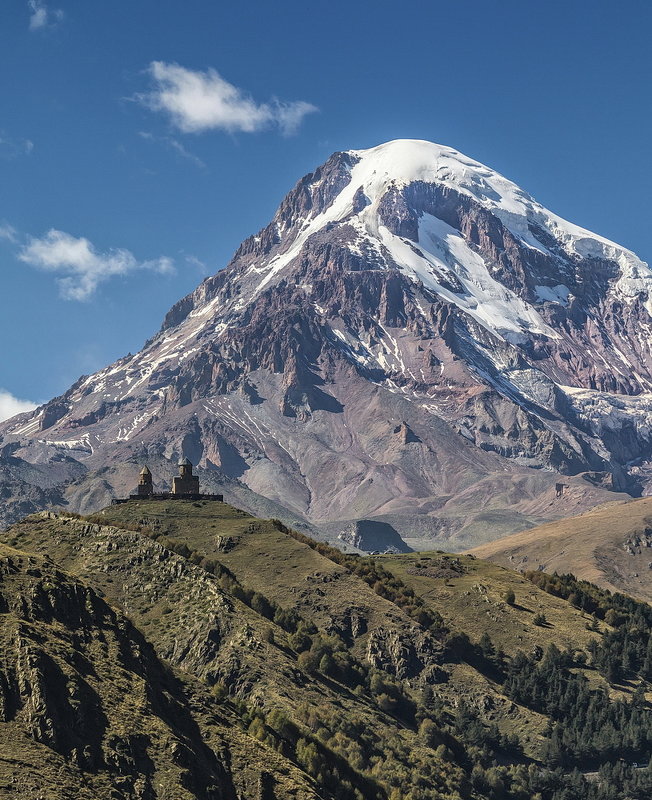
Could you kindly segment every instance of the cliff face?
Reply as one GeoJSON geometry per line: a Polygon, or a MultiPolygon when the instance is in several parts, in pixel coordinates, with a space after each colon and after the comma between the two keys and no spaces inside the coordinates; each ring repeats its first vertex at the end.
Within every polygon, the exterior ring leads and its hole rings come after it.
{"type": "MultiPolygon", "coordinates": [[[[241,245],[230,264],[173,307],[158,334],[140,352],[77,382],[65,395],[0,427],[5,456],[2,465],[17,487],[30,487],[30,466],[49,471],[52,490],[62,492],[65,479],[77,482],[66,494],[79,509],[98,507],[129,480],[118,463],[186,456],[200,465],[203,479],[235,481],[324,529],[361,517],[379,518],[416,543],[462,534],[477,539],[482,514],[493,513],[497,535],[590,506],[609,497],[608,488],[637,494],[647,489],[652,432],[651,271],[632,252],[557,217],[508,180],[454,150],[425,142],[397,141],[369,150],[336,154],[289,192],[269,225],[241,245]],[[559,474],[570,477],[571,492],[557,502],[553,490],[559,474]]],[[[33,509],[44,501],[33,492],[33,509]]]]}

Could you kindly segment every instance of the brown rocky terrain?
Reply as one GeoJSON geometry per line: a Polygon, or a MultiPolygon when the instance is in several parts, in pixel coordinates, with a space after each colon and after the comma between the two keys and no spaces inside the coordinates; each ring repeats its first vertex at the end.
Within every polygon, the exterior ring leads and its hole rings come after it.
{"type": "Polygon", "coordinates": [[[652,726],[649,722],[649,606],[573,581],[567,597],[512,570],[471,556],[429,552],[362,557],[347,554],[272,520],[258,519],[220,502],[169,499],[129,501],[88,517],[62,512],[43,512],[27,517],[1,534],[0,558],[0,798],[118,800],[433,800],[495,800],[499,790],[506,800],[557,800],[564,795],[593,800],[648,791],[652,773],[631,768],[652,746],[652,726]],[[601,773],[601,795],[579,771],[611,760],[614,771],[601,773]],[[556,744],[561,727],[568,732],[569,752],[560,770],[556,744]],[[604,660],[614,654],[617,671],[604,660]],[[554,704],[541,704],[552,690],[554,704]]]}
{"type": "MultiPolygon", "coordinates": [[[[4,709],[12,709],[0,723],[0,756],[7,765],[0,796],[12,797],[12,781],[48,797],[75,797],[75,786],[89,786],[88,797],[134,800],[178,798],[269,800],[345,797],[387,798],[385,775],[410,763],[427,775],[426,787],[444,797],[453,797],[456,788],[468,794],[458,755],[444,759],[418,737],[414,722],[403,721],[359,684],[358,690],[301,659],[301,632],[291,636],[264,608],[269,601],[307,621],[305,630],[346,643],[363,676],[372,669],[379,685],[406,686],[417,700],[426,687],[437,687],[443,701],[453,704],[492,695],[485,705],[492,720],[503,718],[507,729],[532,726],[528,746],[536,753],[542,720],[527,709],[513,707],[482,673],[468,666],[466,680],[453,691],[442,638],[352,574],[274,524],[215,503],[191,504],[180,501],[114,506],[92,521],[44,511],[9,528],[4,539],[40,555],[30,555],[5,546],[11,580],[3,586],[9,604],[25,617],[25,597],[33,598],[28,615],[38,630],[25,643],[5,649],[4,709]],[[323,753],[328,768],[349,782],[338,791],[295,750],[296,740],[320,729],[337,734],[323,753]],[[20,753],[10,748],[15,728],[36,743],[20,753]],[[124,629],[125,642],[112,645],[112,624],[124,629]],[[64,674],[59,674],[42,653],[55,652],[64,674]],[[76,601],[56,599],[62,587],[71,587],[76,601]],[[244,601],[239,597],[244,586],[262,592],[244,601]],[[40,756],[46,765],[39,777],[35,768],[40,756]],[[354,743],[356,728],[364,733],[364,742],[354,743]],[[256,740],[243,731],[243,718],[256,740]],[[352,782],[360,794],[348,794],[352,782]]],[[[16,638],[9,625],[4,633],[16,638]]]]}

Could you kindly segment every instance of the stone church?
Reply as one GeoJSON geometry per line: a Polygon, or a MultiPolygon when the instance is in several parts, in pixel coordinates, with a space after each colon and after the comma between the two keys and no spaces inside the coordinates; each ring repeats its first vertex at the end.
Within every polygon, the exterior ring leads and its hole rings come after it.
{"type": "Polygon", "coordinates": [[[179,464],[179,475],[173,477],[171,491],[162,493],[154,493],[153,477],[149,468],[145,465],[141,470],[136,494],[131,494],[128,499],[122,500],[116,499],[112,503],[123,503],[129,500],[146,499],[154,500],[177,499],[204,500],[213,500],[223,502],[223,495],[213,494],[200,494],[199,477],[193,474],[193,464],[185,457],[179,464]]]}

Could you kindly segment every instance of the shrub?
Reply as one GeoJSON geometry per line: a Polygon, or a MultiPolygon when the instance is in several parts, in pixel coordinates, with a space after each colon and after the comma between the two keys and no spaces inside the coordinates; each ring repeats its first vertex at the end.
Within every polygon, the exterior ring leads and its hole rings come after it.
{"type": "Polygon", "coordinates": [[[419,736],[423,743],[429,747],[434,748],[443,743],[444,739],[444,734],[430,718],[426,718],[421,723],[419,727],[419,736]]]}
{"type": "Polygon", "coordinates": [[[297,662],[300,668],[304,671],[310,674],[315,673],[318,669],[319,664],[314,654],[309,651],[304,651],[299,654],[297,662]]]}
{"type": "Polygon", "coordinates": [[[295,727],[285,713],[278,709],[273,709],[267,716],[265,721],[268,727],[275,731],[281,738],[290,738],[294,735],[295,727]]]}
{"type": "Polygon", "coordinates": [[[255,592],[252,597],[250,605],[252,609],[261,615],[267,618],[273,618],[273,613],[270,602],[264,596],[257,592],[255,592]]]}
{"type": "Polygon", "coordinates": [[[265,726],[263,722],[259,717],[255,717],[252,721],[248,728],[248,734],[260,741],[265,741],[267,737],[265,726]]]}
{"type": "Polygon", "coordinates": [[[223,701],[227,697],[228,693],[226,686],[222,682],[218,681],[213,685],[211,690],[213,695],[217,701],[223,701]]]}

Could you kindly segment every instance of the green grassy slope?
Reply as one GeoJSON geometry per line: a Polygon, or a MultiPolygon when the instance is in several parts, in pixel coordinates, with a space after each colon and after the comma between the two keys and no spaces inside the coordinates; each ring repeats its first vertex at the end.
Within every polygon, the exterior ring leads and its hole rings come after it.
{"type": "MultiPolygon", "coordinates": [[[[243,798],[260,799],[319,796],[341,800],[415,800],[475,798],[604,800],[595,785],[549,770],[557,764],[591,768],[620,754],[640,760],[648,745],[645,725],[635,742],[630,735],[646,690],[644,616],[636,605],[609,612],[610,598],[601,597],[598,612],[585,589],[534,583],[518,573],[473,557],[434,553],[368,558],[348,556],[293,532],[274,520],[259,520],[222,503],[176,501],[134,502],[110,507],[91,518],[49,513],[33,515],[4,533],[7,544],[48,557],[122,613],[158,659],[175,671],[191,701],[193,718],[220,738],[230,780],[243,798]],[[627,744],[609,744],[602,730],[577,728],[589,701],[608,719],[610,698],[624,700],[620,719],[609,722],[627,744]],[[614,652],[623,648],[622,633],[626,642],[622,666],[605,673],[603,644],[610,636],[614,652]],[[568,756],[559,756],[557,740],[566,729],[568,756]],[[557,692],[565,699],[561,705],[550,702],[557,692]]],[[[641,777],[605,779],[600,787],[632,787],[641,777]]]]}
{"type": "MultiPolygon", "coordinates": [[[[123,606],[134,622],[156,646],[158,653],[180,670],[210,686],[214,696],[221,698],[226,690],[254,735],[283,750],[291,748],[291,740],[319,733],[324,741],[320,754],[341,775],[344,783],[353,785],[366,797],[384,797],[387,792],[377,782],[376,770],[423,770],[432,789],[437,787],[442,797],[454,797],[456,789],[464,784],[464,772],[454,760],[436,758],[405,721],[381,707],[373,695],[354,686],[301,661],[286,630],[238,599],[235,586],[207,572],[195,551],[188,558],[171,551],[165,544],[177,545],[184,539],[179,522],[191,523],[197,510],[178,502],[171,520],[177,539],[173,542],[132,531],[49,514],[35,515],[9,530],[13,541],[31,549],[49,553],[65,568],[95,584],[111,602],[123,606]],[[298,725],[303,736],[275,731],[280,713],[298,725]]],[[[232,536],[236,530],[249,527],[253,521],[227,506],[209,505],[227,516],[220,535],[232,536]]],[[[334,782],[324,775],[320,781],[326,796],[346,797],[347,786],[327,788],[334,782]]],[[[281,542],[298,544],[268,523],[259,523],[282,537],[281,542]]],[[[336,566],[315,553],[315,559],[324,566],[336,566]]],[[[320,768],[303,765],[319,779],[320,768]]],[[[123,519],[120,524],[131,526],[133,522],[123,519]]],[[[150,513],[149,524],[156,525],[150,513]]]]}
{"type": "Polygon", "coordinates": [[[40,800],[156,798],[163,800],[233,800],[242,789],[254,791],[260,776],[276,759],[279,774],[293,772],[286,787],[305,799],[317,797],[307,778],[271,750],[261,759],[259,743],[232,728],[235,717],[226,709],[217,707],[201,688],[175,678],[143,637],[124,616],[106,603],[93,588],[61,571],[50,560],[1,545],[0,550],[0,606],[2,613],[0,636],[0,798],[36,798],[40,800]]]}
{"type": "Polygon", "coordinates": [[[586,648],[596,634],[585,628],[589,617],[566,602],[544,592],[520,574],[496,564],[466,555],[427,552],[402,556],[376,556],[377,560],[396,574],[452,625],[461,627],[473,639],[478,639],[485,633],[489,634],[496,646],[509,653],[519,648],[527,652],[538,646],[546,648],[551,642],[561,649],[586,648]],[[537,613],[544,613],[548,624],[544,627],[533,625],[533,619],[537,613]],[[512,591],[515,599],[510,605],[504,598],[512,591]]]}

